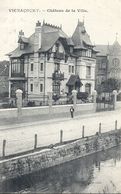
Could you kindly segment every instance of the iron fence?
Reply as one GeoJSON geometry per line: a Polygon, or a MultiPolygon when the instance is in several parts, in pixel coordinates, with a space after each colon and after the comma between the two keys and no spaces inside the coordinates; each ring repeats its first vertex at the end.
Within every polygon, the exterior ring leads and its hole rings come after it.
{"type": "Polygon", "coordinates": [[[30,99],[30,96],[28,100],[24,100],[23,105],[25,107],[29,107],[42,106],[48,106],[49,104],[49,99],[48,95],[43,95],[43,96],[31,98],[30,99]]]}

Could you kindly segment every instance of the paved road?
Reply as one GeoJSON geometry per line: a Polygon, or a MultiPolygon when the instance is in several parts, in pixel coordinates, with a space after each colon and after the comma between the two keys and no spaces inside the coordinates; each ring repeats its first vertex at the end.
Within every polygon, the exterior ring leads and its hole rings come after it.
{"type": "MultiPolygon", "coordinates": [[[[118,128],[120,128],[121,126],[121,109],[118,109],[120,110],[106,112],[96,113],[80,116],[73,118],[75,119],[67,118],[63,119],[59,119],[44,121],[37,122],[35,123],[19,124],[8,126],[0,126],[0,146],[2,149],[2,143],[4,138],[7,141],[6,146],[6,155],[17,153],[24,151],[26,151],[32,149],[34,145],[34,134],[37,133],[38,137],[38,146],[48,145],[54,143],[52,144],[59,142],[59,138],[60,130],[63,129],[64,133],[64,140],[68,140],[77,138],[81,137],[82,127],[84,124],[85,126],[85,135],[91,135],[95,134],[98,130],[99,122],[103,123],[102,124],[102,132],[106,131],[113,130],[115,125],[115,120],[118,120],[118,128]]],[[[2,150],[0,152],[0,157],[2,153],[2,150]]]]}

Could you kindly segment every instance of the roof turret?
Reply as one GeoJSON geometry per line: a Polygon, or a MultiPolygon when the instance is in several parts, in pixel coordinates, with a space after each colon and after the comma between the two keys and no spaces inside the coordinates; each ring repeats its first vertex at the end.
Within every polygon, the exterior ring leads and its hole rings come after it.
{"type": "Polygon", "coordinates": [[[89,46],[93,46],[91,42],[90,37],[86,31],[84,24],[84,20],[83,22],[80,22],[78,19],[78,23],[76,28],[72,36],[72,39],[76,47],[77,45],[80,46],[85,47],[85,45],[89,46]]]}

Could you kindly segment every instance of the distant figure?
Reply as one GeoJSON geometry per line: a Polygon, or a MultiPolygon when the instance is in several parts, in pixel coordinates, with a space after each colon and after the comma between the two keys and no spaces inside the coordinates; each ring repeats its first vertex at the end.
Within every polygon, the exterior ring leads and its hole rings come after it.
{"type": "Polygon", "coordinates": [[[72,105],[70,109],[71,117],[72,119],[74,116],[74,109],[72,105]]]}

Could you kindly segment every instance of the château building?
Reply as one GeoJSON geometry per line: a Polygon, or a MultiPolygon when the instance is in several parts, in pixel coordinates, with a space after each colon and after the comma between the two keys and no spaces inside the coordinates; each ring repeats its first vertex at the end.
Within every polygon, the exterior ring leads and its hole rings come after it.
{"type": "Polygon", "coordinates": [[[8,54],[10,59],[9,78],[9,97],[15,97],[15,92],[18,88],[23,90],[23,97],[29,100],[33,100],[43,98],[50,92],[52,91],[53,94],[61,95],[62,94],[71,94],[73,89],[83,92],[87,92],[91,95],[95,87],[95,74],[96,56],[96,52],[87,33],[83,22],[78,21],[78,23],[72,37],[69,37],[63,32],[62,27],[55,26],[44,22],[42,25],[39,21],[36,23],[35,32],[28,38],[26,38],[22,29],[19,33],[18,43],[18,47],[13,51],[8,54]]]}

